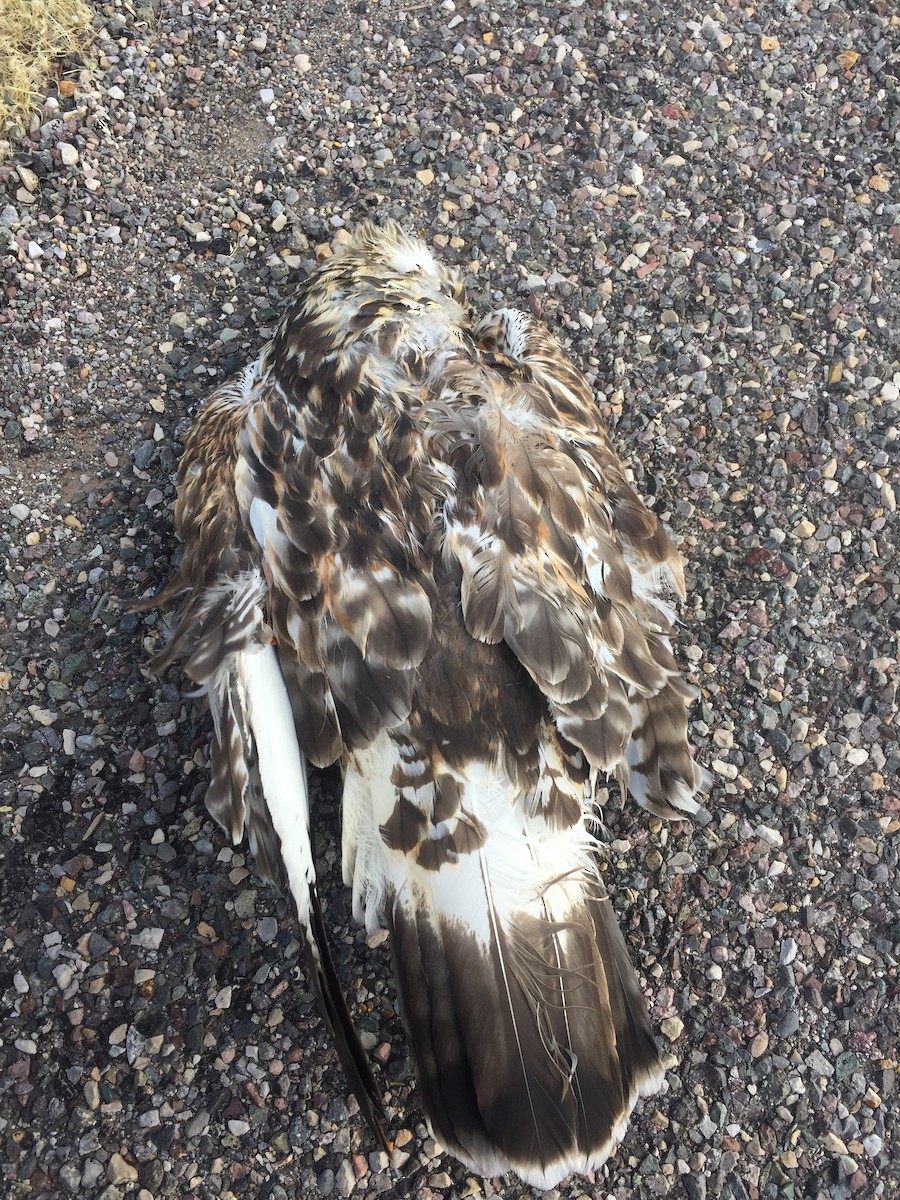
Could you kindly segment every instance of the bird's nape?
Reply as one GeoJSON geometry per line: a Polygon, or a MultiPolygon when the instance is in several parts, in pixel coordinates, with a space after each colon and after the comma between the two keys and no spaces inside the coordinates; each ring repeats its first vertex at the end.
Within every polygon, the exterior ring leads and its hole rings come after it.
{"type": "Polygon", "coordinates": [[[176,523],[185,544],[180,570],[158,599],[180,609],[174,633],[157,660],[162,669],[177,659],[207,698],[214,718],[208,810],[236,842],[247,832],[263,874],[287,880],[306,945],[310,971],[351,1085],[378,1136],[380,1095],[352,1025],[331,956],[319,897],[305,761],[343,764],[342,862],[358,920],[390,931],[395,980],[426,1116],[438,1139],[471,1169],[491,1175],[510,1170],[541,1188],[600,1167],[622,1135],[637,1098],[657,1090],[662,1075],[647,1006],[597,865],[594,783],[600,771],[617,776],[643,806],[666,817],[692,813],[705,778],[687,746],[687,709],[691,696],[671,650],[675,598],[684,591],[683,561],[659,522],[638,497],[607,437],[590,387],[550,332],[532,317],[505,309],[475,319],[458,275],[395,225],[366,223],[303,283],[258,360],[212,394],[196,418],[181,461],[176,523]]]}

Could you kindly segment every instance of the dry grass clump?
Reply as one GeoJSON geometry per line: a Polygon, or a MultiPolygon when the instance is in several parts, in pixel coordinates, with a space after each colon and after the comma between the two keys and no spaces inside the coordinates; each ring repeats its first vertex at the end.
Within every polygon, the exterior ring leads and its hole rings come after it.
{"type": "MultiPolygon", "coordinates": [[[[84,49],[89,42],[92,30],[92,10],[85,0],[0,0],[0,138],[6,138],[17,126],[27,129],[29,119],[39,100],[41,88],[52,78],[54,61],[84,49]]],[[[7,143],[0,141],[0,157],[9,152],[7,143]]]]}

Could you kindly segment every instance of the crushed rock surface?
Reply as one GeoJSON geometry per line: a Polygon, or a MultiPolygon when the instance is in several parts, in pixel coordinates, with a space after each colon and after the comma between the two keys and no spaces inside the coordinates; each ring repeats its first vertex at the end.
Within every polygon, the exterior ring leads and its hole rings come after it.
{"type": "Polygon", "coordinates": [[[0,1185],[5,1196],[175,1197],[532,1196],[515,1180],[476,1181],[429,1137],[420,1117],[384,941],[366,945],[339,877],[338,776],[325,772],[314,783],[323,898],[339,972],[385,1094],[392,1153],[380,1151],[358,1115],[315,1007],[286,898],[257,881],[245,847],[230,847],[204,811],[208,730],[172,675],[159,683],[144,669],[164,627],[123,607],[165,580],[178,553],[171,528],[175,470],[192,411],[209,390],[259,350],[296,282],[337,235],[369,214],[394,216],[460,267],[478,304],[512,303],[544,317],[589,376],[639,486],[681,541],[692,575],[680,650],[701,686],[692,735],[716,782],[697,821],[666,826],[609,795],[607,876],[666,1051],[667,1089],[640,1105],[619,1151],[592,1180],[568,1181],[550,1197],[841,1200],[898,1195],[897,1061],[900,1038],[897,689],[898,571],[898,39],[900,19],[888,0],[853,6],[825,0],[757,4],[452,2],[430,5],[118,0],[98,5],[93,68],[67,68],[14,159],[0,167],[0,541],[5,568],[0,579],[0,1185]]]}

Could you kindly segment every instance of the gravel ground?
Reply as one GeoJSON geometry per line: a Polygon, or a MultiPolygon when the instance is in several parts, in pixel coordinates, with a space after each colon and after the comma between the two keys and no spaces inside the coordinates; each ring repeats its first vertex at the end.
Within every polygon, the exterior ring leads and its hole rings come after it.
{"type": "Polygon", "coordinates": [[[4,1195],[119,1197],[531,1196],[515,1181],[475,1181],[426,1137],[400,1024],[392,1008],[387,951],[354,928],[339,875],[336,777],[317,781],[324,898],[340,971],[387,1097],[390,1158],[362,1125],[315,1011],[285,899],[261,883],[205,816],[206,726],[179,694],[177,672],[160,684],[143,667],[162,630],[121,605],[162,582],[177,551],[171,531],[173,475],[190,412],[212,386],[258,350],[298,276],[342,229],[372,211],[399,217],[462,267],[479,302],[514,302],[544,316],[591,375],[640,485],[681,538],[694,577],[681,648],[703,685],[693,735],[717,782],[697,823],[666,826],[610,797],[608,873],[667,1051],[668,1090],[642,1105],[618,1154],[597,1177],[558,1189],[563,1197],[895,1197],[900,1187],[896,1071],[900,1036],[897,689],[898,186],[896,157],[899,17],[890,1],[762,0],[758,6],[619,3],[396,5],[117,0],[99,5],[94,71],[70,73],[16,160],[0,167],[3,294],[0,300],[0,533],[7,563],[0,589],[0,818],[4,840],[0,907],[0,1138],[4,1195]]]}

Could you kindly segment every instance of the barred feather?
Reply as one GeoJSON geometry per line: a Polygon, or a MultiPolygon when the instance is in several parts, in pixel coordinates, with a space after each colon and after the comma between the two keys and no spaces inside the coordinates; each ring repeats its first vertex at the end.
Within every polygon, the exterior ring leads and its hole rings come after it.
{"type": "Polygon", "coordinates": [[[662,1075],[646,1007],[596,864],[593,782],[599,769],[618,775],[643,806],[668,817],[690,813],[706,778],[687,747],[687,689],[671,653],[673,599],[684,592],[682,558],[635,492],[604,431],[590,388],[549,331],[528,316],[503,309],[476,323],[459,278],[393,225],[366,224],[303,284],[259,360],[211,396],[194,425],[182,459],[176,522],[186,545],[181,567],[157,601],[181,606],[173,637],[156,662],[161,670],[177,659],[209,698],[214,728],[208,809],[236,841],[246,829],[263,872],[286,877],[305,936],[310,968],[354,1090],[378,1133],[378,1094],[341,996],[317,897],[305,760],[343,765],[343,872],[358,920],[391,931],[396,983],[428,1119],[438,1137],[470,1168],[490,1175],[508,1170],[543,1188],[601,1165],[621,1135],[637,1098],[656,1089],[662,1075]]]}

